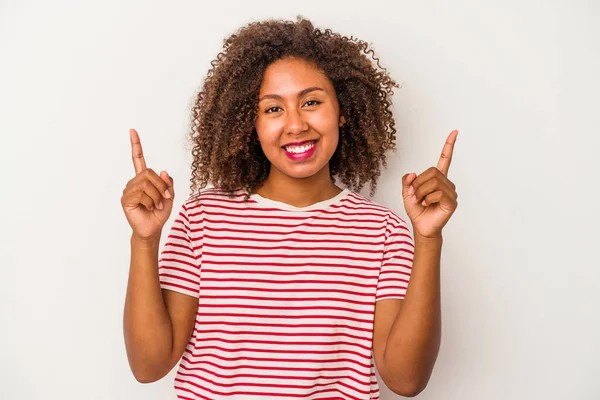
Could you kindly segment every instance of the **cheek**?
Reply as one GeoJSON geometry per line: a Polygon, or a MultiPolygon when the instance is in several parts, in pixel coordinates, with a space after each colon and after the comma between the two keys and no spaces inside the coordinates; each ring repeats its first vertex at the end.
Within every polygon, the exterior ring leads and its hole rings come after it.
{"type": "Polygon", "coordinates": [[[255,124],[255,127],[259,140],[263,145],[268,144],[276,140],[278,140],[280,128],[275,121],[266,119],[262,119],[258,118],[255,124]]]}
{"type": "Polygon", "coordinates": [[[309,124],[313,126],[317,130],[325,134],[329,134],[336,133],[339,126],[338,111],[332,106],[327,107],[323,107],[319,112],[311,113],[307,116],[309,124]]]}
{"type": "Polygon", "coordinates": [[[325,139],[324,143],[329,147],[336,147],[339,139],[339,122],[336,116],[331,113],[324,114],[326,115],[315,116],[314,120],[309,124],[325,139]]]}

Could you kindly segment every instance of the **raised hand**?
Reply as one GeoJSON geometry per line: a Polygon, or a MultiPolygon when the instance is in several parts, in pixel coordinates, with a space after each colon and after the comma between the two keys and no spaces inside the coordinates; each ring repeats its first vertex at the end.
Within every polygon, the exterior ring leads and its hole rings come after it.
{"type": "Polygon", "coordinates": [[[415,237],[428,238],[434,238],[441,237],[441,231],[457,208],[457,198],[456,187],[447,177],[458,132],[454,130],[449,135],[443,148],[437,167],[431,167],[418,176],[414,173],[404,175],[402,179],[402,191],[406,212],[412,223],[415,237]]]}
{"type": "Polygon", "coordinates": [[[130,129],[130,138],[132,150],[132,157],[136,176],[128,182],[123,192],[121,203],[127,219],[133,230],[133,234],[142,239],[160,239],[161,230],[168,219],[172,209],[174,196],[173,180],[165,170],[158,175],[153,170],[146,167],[139,135],[134,129],[130,129]]]}

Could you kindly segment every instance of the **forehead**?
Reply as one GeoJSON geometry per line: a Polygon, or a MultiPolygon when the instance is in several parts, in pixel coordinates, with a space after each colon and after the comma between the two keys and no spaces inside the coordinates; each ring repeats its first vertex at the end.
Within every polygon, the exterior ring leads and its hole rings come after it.
{"type": "Polygon", "coordinates": [[[315,86],[321,87],[327,91],[333,90],[333,85],[327,76],[313,64],[304,60],[289,57],[282,59],[276,61],[267,67],[260,88],[260,95],[268,94],[291,95],[296,93],[308,87],[315,86]]]}

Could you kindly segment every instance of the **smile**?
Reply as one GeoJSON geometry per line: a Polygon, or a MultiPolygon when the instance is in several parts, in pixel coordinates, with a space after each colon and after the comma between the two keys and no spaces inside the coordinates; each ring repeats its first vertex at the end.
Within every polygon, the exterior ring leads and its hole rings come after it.
{"type": "Polygon", "coordinates": [[[315,152],[317,146],[318,140],[307,142],[301,145],[297,146],[288,145],[283,147],[285,154],[292,160],[297,161],[301,161],[306,159],[310,157],[315,152]]]}
{"type": "Polygon", "coordinates": [[[311,149],[315,146],[317,141],[315,140],[311,141],[299,146],[285,146],[284,149],[288,152],[296,154],[299,154],[304,153],[311,149]]]}

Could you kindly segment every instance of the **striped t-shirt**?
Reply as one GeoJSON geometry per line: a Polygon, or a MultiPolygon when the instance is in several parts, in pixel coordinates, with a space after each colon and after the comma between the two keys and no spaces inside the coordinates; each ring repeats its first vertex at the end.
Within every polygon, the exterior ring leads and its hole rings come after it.
{"type": "Polygon", "coordinates": [[[210,188],[186,199],[173,224],[159,259],[160,287],[200,298],[194,330],[180,362],[175,381],[175,390],[179,399],[378,399],[380,394],[372,352],[373,327],[375,301],[404,298],[410,276],[414,252],[413,239],[405,222],[393,211],[347,189],[331,199],[300,208],[252,194],[248,202],[244,202],[244,194],[240,189],[232,199],[218,189],[210,188]]]}

